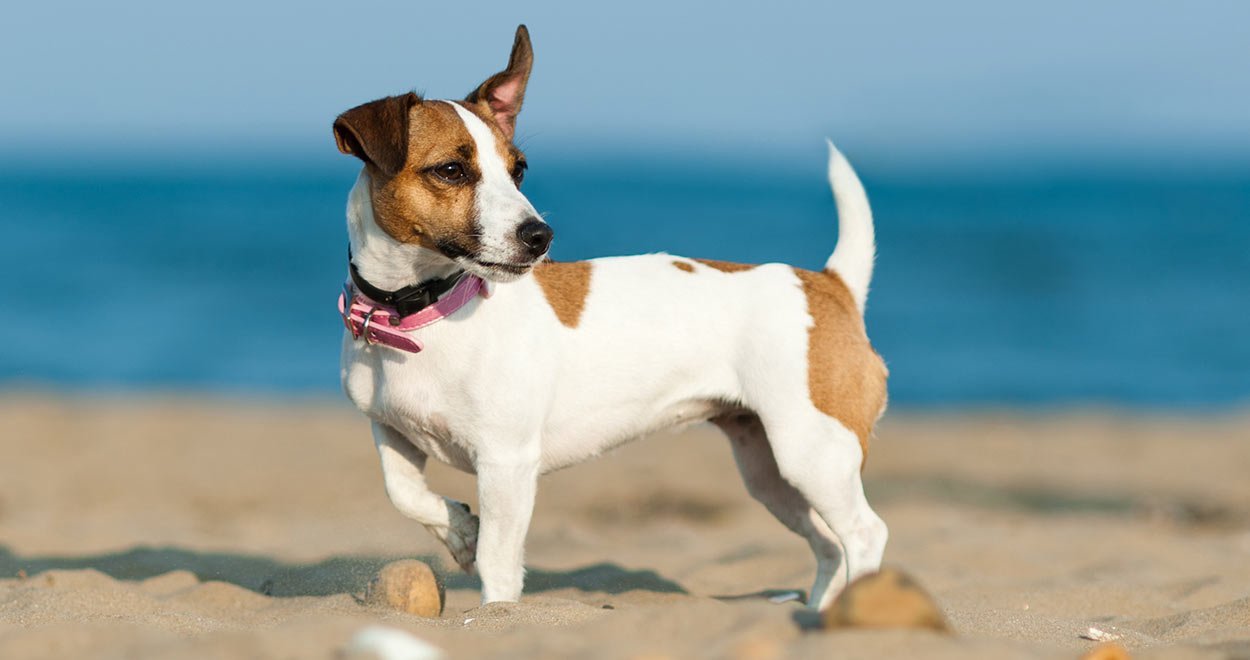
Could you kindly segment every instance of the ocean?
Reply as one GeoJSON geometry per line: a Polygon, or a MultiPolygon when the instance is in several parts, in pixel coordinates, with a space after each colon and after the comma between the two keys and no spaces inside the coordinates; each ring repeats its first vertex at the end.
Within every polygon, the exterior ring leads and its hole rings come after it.
{"type": "MultiPolygon", "coordinates": [[[[1078,166],[1013,174],[991,169],[957,174],[862,165],[854,159],[870,195],[876,217],[879,257],[868,308],[869,335],[891,368],[891,404],[904,407],[1105,405],[1176,410],[1250,403],[1250,171],[1204,170],[1184,177],[1078,166]]],[[[344,204],[356,170],[350,159],[308,159],[252,154],[236,162],[121,159],[111,163],[4,164],[0,169],[0,255],[6,286],[0,288],[0,386],[8,390],[133,391],[190,390],[249,395],[312,396],[336,393],[341,326],[333,303],[345,274],[344,204]]],[[[743,262],[781,261],[819,269],[837,240],[835,212],[820,158],[758,165],[732,156],[703,161],[686,155],[660,159],[532,153],[526,191],[557,231],[552,257],[562,260],[657,251],[743,262]]]]}

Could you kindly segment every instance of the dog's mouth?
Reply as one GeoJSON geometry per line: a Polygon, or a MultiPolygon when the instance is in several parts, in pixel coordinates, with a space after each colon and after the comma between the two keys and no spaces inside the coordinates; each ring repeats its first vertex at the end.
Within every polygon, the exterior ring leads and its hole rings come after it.
{"type": "Polygon", "coordinates": [[[530,269],[534,263],[522,264],[513,264],[484,261],[477,261],[478,265],[482,266],[489,269],[501,271],[507,273],[518,275],[523,274],[530,269]]]}
{"type": "Polygon", "coordinates": [[[476,259],[462,259],[462,264],[466,269],[485,280],[499,282],[507,282],[515,280],[529,272],[541,259],[524,263],[511,263],[495,262],[476,259]]]}
{"type": "Polygon", "coordinates": [[[532,267],[544,258],[545,254],[533,260],[521,262],[507,262],[491,261],[479,258],[477,250],[453,241],[445,240],[438,243],[438,250],[446,257],[452,260],[465,270],[485,280],[490,281],[506,282],[515,280],[529,272],[532,267]]]}

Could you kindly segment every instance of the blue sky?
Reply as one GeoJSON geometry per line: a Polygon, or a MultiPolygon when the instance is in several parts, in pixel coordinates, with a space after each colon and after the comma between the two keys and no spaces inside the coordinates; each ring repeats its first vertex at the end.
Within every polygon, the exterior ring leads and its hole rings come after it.
{"type": "Polygon", "coordinates": [[[358,102],[415,87],[437,97],[461,95],[505,63],[514,25],[527,22],[534,37],[536,65],[520,127],[523,140],[561,148],[661,144],[714,145],[722,150],[791,148],[830,135],[842,143],[893,154],[1006,153],[1022,149],[1115,152],[1145,157],[1162,153],[1246,154],[1250,147],[1250,3],[1229,1],[1174,3],[1125,1],[1018,3],[983,0],[947,2],[751,2],[679,3],[663,0],[599,3],[270,2],[231,0],[198,3],[124,1],[116,2],[24,2],[6,6],[0,70],[0,137],[12,148],[90,148],[135,150],[197,144],[227,149],[265,144],[326,147],[334,114],[358,102]]]}

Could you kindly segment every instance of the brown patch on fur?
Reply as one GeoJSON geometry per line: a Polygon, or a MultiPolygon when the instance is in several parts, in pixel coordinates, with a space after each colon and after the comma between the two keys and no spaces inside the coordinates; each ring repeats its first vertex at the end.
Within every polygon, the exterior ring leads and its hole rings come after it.
{"type": "Polygon", "coordinates": [[[446,102],[417,100],[409,110],[404,143],[404,163],[393,173],[366,159],[375,222],[395,240],[419,245],[455,257],[476,252],[479,248],[474,185],[480,177],[474,141],[453,107],[446,102]],[[459,183],[446,182],[431,173],[428,168],[451,161],[464,162],[466,170],[465,180],[459,183]]]}
{"type": "Polygon", "coordinates": [[[387,97],[357,106],[340,114],[332,127],[338,149],[345,154],[354,155],[390,176],[394,176],[405,163],[407,157],[408,133],[411,107],[421,103],[421,99],[412,92],[404,95],[387,97]]]}
{"type": "Polygon", "coordinates": [[[685,272],[690,273],[694,273],[694,267],[690,264],[685,262],[679,261],[673,261],[672,265],[678,269],[685,272]]]}
{"type": "Polygon", "coordinates": [[[578,325],[590,287],[591,271],[591,262],[546,262],[536,265],[532,271],[539,284],[548,303],[561,323],[567,327],[574,328],[578,325]]]}
{"type": "Polygon", "coordinates": [[[949,626],[936,602],[909,576],[896,569],[888,568],[875,573],[864,575],[852,582],[822,614],[822,624],[825,629],[850,628],[913,628],[928,629],[941,632],[950,632],[949,626]]]}
{"type": "Polygon", "coordinates": [[[757,265],[702,259],[693,260],[722,272],[733,273],[754,269],[757,265]]]}
{"type": "Polygon", "coordinates": [[[888,372],[882,360],[872,347],[867,337],[864,325],[850,292],[837,274],[828,272],[813,272],[795,268],[795,272],[807,297],[808,309],[813,321],[808,334],[808,377],[809,395],[816,408],[843,423],[857,435],[866,461],[870,433],[886,404],[886,383],[888,372]]]}

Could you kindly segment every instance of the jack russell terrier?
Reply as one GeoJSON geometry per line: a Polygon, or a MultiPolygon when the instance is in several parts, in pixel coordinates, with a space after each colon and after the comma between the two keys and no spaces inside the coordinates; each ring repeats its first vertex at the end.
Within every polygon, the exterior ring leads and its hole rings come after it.
{"type": "Polygon", "coordinates": [[[839,240],[822,273],[777,264],[754,266],[657,254],[562,263],[545,260],[554,233],[519,189],[527,166],[524,154],[512,142],[533,59],[528,31],[519,26],[508,65],[460,101],[426,100],[413,93],[376,100],[343,112],[332,126],[338,149],[365,163],[347,201],[350,275],[339,303],[345,326],[340,375],[347,397],[370,419],[388,495],[400,512],[422,524],[445,545],[462,569],[480,573],[483,603],[519,600],[523,586],[523,550],[539,475],[581,462],[653,431],[706,420],[725,431],[749,493],[811,546],[818,565],[808,605],[823,609],[851,579],[879,568],[888,528],[866,502],[860,474],[870,435],[886,404],[887,369],[867,338],[862,315],[874,261],[874,231],[867,197],[852,167],[830,143],[829,176],[839,216],[839,240]],[[477,476],[481,518],[461,503],[431,492],[422,473],[429,456],[477,476]]]}

